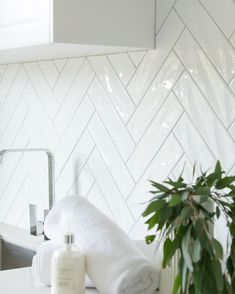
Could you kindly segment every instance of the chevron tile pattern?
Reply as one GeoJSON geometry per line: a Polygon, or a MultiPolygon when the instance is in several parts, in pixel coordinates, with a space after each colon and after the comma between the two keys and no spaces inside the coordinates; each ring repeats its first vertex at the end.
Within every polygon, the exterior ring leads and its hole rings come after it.
{"type": "MultiPolygon", "coordinates": [[[[229,173],[234,173],[235,167],[235,3],[231,0],[157,0],[156,41],[156,49],[145,52],[134,52],[109,55],[45,61],[32,63],[0,65],[0,149],[11,148],[44,147],[49,148],[54,152],[56,160],[56,200],[70,194],[79,194],[85,197],[117,223],[133,238],[142,238],[146,229],[140,216],[149,197],[149,178],[161,181],[169,176],[176,177],[184,169],[184,175],[189,181],[191,167],[196,160],[203,169],[209,169],[219,158],[229,173]]],[[[0,221],[28,228],[28,203],[35,203],[39,205],[38,213],[42,216],[42,211],[47,205],[47,176],[46,159],[43,154],[12,154],[5,157],[0,169],[0,221]]]]}

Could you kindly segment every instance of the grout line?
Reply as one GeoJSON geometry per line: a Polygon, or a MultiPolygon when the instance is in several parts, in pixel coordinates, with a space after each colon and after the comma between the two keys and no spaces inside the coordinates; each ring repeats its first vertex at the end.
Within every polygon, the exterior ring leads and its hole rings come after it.
{"type": "MultiPolygon", "coordinates": [[[[181,61],[184,65],[186,69],[187,74],[189,75],[196,87],[199,91],[206,101],[210,108],[214,113],[224,128],[226,129],[227,127],[223,121],[221,119],[211,104],[211,103],[206,96],[202,91],[197,82],[192,75],[188,69],[188,68],[184,63],[183,59],[181,59],[181,58],[178,54],[174,48],[174,51],[177,56],[181,61]]],[[[232,95],[233,97],[234,95],[232,93],[230,88],[226,85],[227,87],[230,91],[232,95]]],[[[219,78],[221,77],[219,74],[219,78]]],[[[222,82],[224,83],[223,79],[222,82]]]]}
{"type": "MultiPolygon", "coordinates": [[[[62,106],[63,107],[65,100],[66,100],[69,93],[75,82],[75,81],[80,73],[85,62],[86,58],[85,57],[78,69],[77,73],[76,73],[74,78],[72,82],[71,83],[71,84],[67,90],[66,95],[65,93],[64,98],[62,102],[58,102],[58,109],[53,119],[52,118],[53,123],[56,119],[61,110],[62,106]]],[[[60,76],[58,78],[57,82],[56,82],[52,92],[55,97],[57,96],[54,94],[54,90],[56,86],[58,83],[59,79],[61,76],[63,72],[63,70],[62,69],[60,76]]],[[[69,59],[67,59],[66,63],[63,68],[64,69],[67,64],[69,59]]]]}
{"type": "Polygon", "coordinates": [[[59,178],[60,176],[71,156],[77,146],[77,145],[85,132],[87,130],[87,126],[88,126],[93,116],[94,116],[95,111],[94,109],[88,120],[84,128],[81,133],[81,135],[77,138],[76,142],[65,161],[64,160],[63,164],[58,172],[55,177],[55,183],[59,178]]]}
{"type": "MultiPolygon", "coordinates": [[[[109,100],[113,106],[115,110],[115,111],[124,125],[126,124],[125,122],[118,111],[117,112],[117,107],[112,100],[111,96],[110,95],[106,89],[104,85],[100,76],[95,69],[95,68],[92,63],[88,57],[88,60],[91,66],[94,71],[96,77],[103,89],[109,99],[109,100]]],[[[132,99],[128,93],[126,89],[122,84],[122,82],[120,82],[124,91],[129,98],[131,103],[133,107],[133,110],[131,110],[131,114],[129,114],[129,116],[133,113],[135,108],[135,104],[134,104],[132,99]]],[[[107,59],[107,55],[103,55],[110,65],[113,70],[113,67],[108,58],[107,59]]],[[[117,75],[118,75],[116,71],[114,69],[114,73],[117,75]]]]}
{"type": "MultiPolygon", "coordinates": [[[[188,30],[188,31],[194,40],[206,57],[210,63],[211,65],[214,69],[225,84],[227,84],[227,82],[215,65],[213,61],[209,56],[197,39],[194,35],[194,34],[182,18],[179,14],[175,8],[175,11],[178,16],[185,25],[185,29],[188,30]]],[[[175,45],[174,46],[175,48],[175,45]]]]}
{"type": "MultiPolygon", "coordinates": [[[[88,132],[92,139],[95,145],[97,150],[99,151],[100,155],[104,162],[106,167],[110,174],[118,190],[122,196],[125,202],[126,197],[123,197],[122,193],[121,192],[117,182],[116,181],[113,177],[113,176],[106,163],[106,161],[103,155],[95,141],[95,140],[92,135],[92,134],[89,129],[89,125],[88,128],[88,132]]],[[[112,140],[109,135],[108,135],[111,140],[113,144],[113,149],[116,150],[120,158],[120,160],[123,164],[127,172],[130,176],[130,177],[133,181],[132,185],[135,186],[135,181],[132,175],[129,171],[126,165],[123,161],[120,153],[118,149],[112,140]]],[[[102,125],[106,132],[108,132],[107,131],[97,111],[96,113],[102,125]]]]}

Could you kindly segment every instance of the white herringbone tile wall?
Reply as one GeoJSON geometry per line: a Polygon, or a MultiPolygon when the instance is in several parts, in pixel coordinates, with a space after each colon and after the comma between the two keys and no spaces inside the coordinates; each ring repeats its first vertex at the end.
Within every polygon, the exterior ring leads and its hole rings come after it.
{"type": "MultiPolygon", "coordinates": [[[[196,160],[204,170],[212,167],[217,159],[221,160],[225,169],[230,173],[235,173],[235,5],[232,0],[157,0],[156,39],[156,49],[145,52],[135,52],[111,55],[46,61],[32,63],[0,65],[0,149],[9,148],[46,147],[54,151],[56,162],[56,199],[75,193],[86,197],[125,230],[133,238],[142,238],[146,229],[140,216],[144,208],[142,203],[150,198],[148,179],[162,181],[168,176],[177,176],[185,165],[184,175],[190,180],[191,168],[196,160]]],[[[6,157],[0,168],[0,221],[28,228],[28,202],[38,203],[40,213],[47,204],[47,179],[46,158],[39,154],[12,154],[6,157]]]]}

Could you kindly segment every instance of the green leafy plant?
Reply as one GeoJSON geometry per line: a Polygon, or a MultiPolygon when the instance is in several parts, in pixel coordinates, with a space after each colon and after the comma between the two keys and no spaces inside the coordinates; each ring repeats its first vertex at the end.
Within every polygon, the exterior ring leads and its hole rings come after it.
{"type": "Polygon", "coordinates": [[[167,179],[163,184],[151,181],[153,198],[150,201],[143,215],[148,218],[146,222],[149,231],[154,229],[154,234],[146,236],[146,241],[148,244],[153,242],[157,236],[164,241],[163,268],[169,267],[174,256],[179,255],[178,273],[175,279],[172,294],[216,294],[218,293],[229,294],[235,293],[235,184],[235,176],[226,176],[225,172],[222,170],[220,162],[218,161],[213,172],[203,172],[199,177],[195,177],[195,165],[193,171],[193,184],[186,184],[181,175],[177,180],[167,179]],[[213,235],[213,227],[215,220],[220,218],[221,214],[224,214],[230,234],[230,244],[228,247],[227,258],[220,242],[213,235]]]}

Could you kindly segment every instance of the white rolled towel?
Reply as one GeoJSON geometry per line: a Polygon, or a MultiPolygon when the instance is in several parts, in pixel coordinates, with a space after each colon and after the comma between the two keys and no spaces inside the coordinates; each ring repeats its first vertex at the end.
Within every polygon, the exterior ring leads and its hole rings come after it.
{"type": "Polygon", "coordinates": [[[69,222],[71,231],[76,235],[76,239],[81,249],[86,255],[87,274],[100,293],[105,294],[153,294],[159,286],[159,273],[155,266],[142,254],[136,246],[122,230],[91,204],[83,198],[78,196],[70,196],[63,199],[53,207],[46,218],[44,230],[47,237],[57,242],[60,241],[65,231],[66,224],[69,222]]]}

